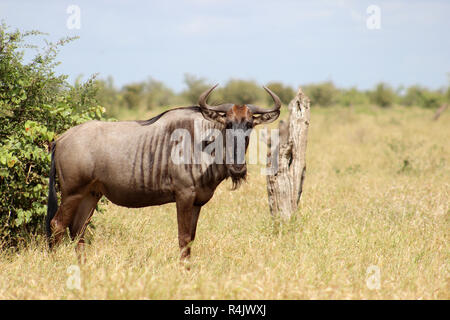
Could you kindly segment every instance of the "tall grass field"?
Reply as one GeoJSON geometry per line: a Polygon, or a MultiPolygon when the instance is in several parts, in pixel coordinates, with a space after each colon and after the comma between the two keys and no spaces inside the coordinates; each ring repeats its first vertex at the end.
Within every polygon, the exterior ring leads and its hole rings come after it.
{"type": "Polygon", "coordinates": [[[313,108],[308,138],[306,179],[298,212],[292,220],[276,228],[269,212],[265,176],[260,174],[261,165],[248,165],[249,174],[246,182],[237,191],[231,191],[231,181],[226,181],[220,185],[211,201],[202,209],[188,270],[180,261],[177,234],[176,213],[174,204],[138,209],[130,209],[108,204],[104,213],[95,212],[88,234],[89,243],[86,247],[86,262],[79,265],[74,246],[67,238],[54,252],[48,251],[45,237],[36,237],[24,248],[0,251],[0,299],[450,299],[450,293],[450,200],[450,112],[444,113],[438,121],[432,121],[433,111],[419,108],[394,107],[386,108],[357,107],[313,108]],[[78,283],[72,281],[79,271],[78,283]]]}

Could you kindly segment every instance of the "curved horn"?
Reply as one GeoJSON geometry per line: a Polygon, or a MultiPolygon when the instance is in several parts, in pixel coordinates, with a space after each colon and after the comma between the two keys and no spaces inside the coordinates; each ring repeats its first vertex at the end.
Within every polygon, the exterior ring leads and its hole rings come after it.
{"type": "Polygon", "coordinates": [[[211,106],[206,103],[207,100],[210,94],[218,85],[219,84],[217,84],[212,87],[201,94],[198,101],[199,106],[203,109],[207,109],[212,111],[221,112],[226,112],[234,105],[232,104],[223,104],[216,106],[211,106]]]}
{"type": "Polygon", "coordinates": [[[281,107],[281,102],[278,96],[268,88],[265,86],[262,87],[267,91],[274,101],[275,105],[272,109],[265,109],[258,106],[252,105],[247,104],[247,107],[251,110],[253,114],[262,114],[269,113],[277,111],[279,111],[281,107]]]}

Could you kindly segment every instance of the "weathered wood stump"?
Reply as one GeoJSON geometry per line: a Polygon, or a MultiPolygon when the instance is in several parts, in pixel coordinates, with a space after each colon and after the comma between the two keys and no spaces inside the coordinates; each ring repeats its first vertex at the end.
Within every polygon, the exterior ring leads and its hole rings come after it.
{"type": "Polygon", "coordinates": [[[433,117],[433,120],[436,121],[437,121],[443,112],[448,108],[448,104],[443,104],[436,112],[433,117]]]}
{"type": "Polygon", "coordinates": [[[281,220],[288,220],[297,210],[302,191],[306,168],[306,158],[307,136],[310,119],[310,103],[309,99],[300,88],[295,97],[288,105],[289,115],[287,122],[281,120],[279,124],[279,137],[278,146],[275,141],[273,148],[271,140],[268,141],[268,159],[267,164],[269,168],[277,168],[274,174],[267,174],[267,185],[269,205],[271,213],[273,217],[281,220]],[[272,163],[276,161],[279,163],[272,163]]]}

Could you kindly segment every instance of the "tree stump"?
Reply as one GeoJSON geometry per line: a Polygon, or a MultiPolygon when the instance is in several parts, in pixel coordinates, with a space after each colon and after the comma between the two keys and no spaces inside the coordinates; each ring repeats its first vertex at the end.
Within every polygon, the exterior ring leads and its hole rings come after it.
{"type": "Polygon", "coordinates": [[[268,158],[267,165],[271,168],[275,168],[274,174],[267,174],[267,186],[270,211],[273,217],[282,220],[288,220],[297,210],[302,191],[306,168],[306,156],[307,136],[310,119],[310,101],[300,88],[295,97],[288,105],[289,115],[287,122],[281,120],[279,124],[279,141],[272,146],[272,142],[269,138],[268,145],[268,158]]]}
{"type": "Polygon", "coordinates": [[[448,105],[449,104],[443,104],[436,112],[433,117],[433,120],[436,121],[437,121],[443,112],[447,109],[448,105]]]}

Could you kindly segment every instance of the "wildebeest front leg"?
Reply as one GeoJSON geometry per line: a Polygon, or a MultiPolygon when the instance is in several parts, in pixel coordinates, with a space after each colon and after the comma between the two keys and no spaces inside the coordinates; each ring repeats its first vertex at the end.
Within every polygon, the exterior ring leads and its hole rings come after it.
{"type": "Polygon", "coordinates": [[[194,235],[195,237],[195,228],[193,233],[192,227],[195,219],[195,227],[198,217],[199,210],[194,204],[194,195],[187,192],[182,193],[184,194],[177,195],[176,200],[177,213],[178,233],[179,245],[181,253],[181,260],[189,258],[190,254],[190,246],[194,235]]]}
{"type": "Polygon", "coordinates": [[[194,206],[193,209],[191,220],[191,230],[190,228],[191,236],[191,242],[194,241],[195,238],[197,225],[200,212],[201,208],[201,206],[194,206]]]}

